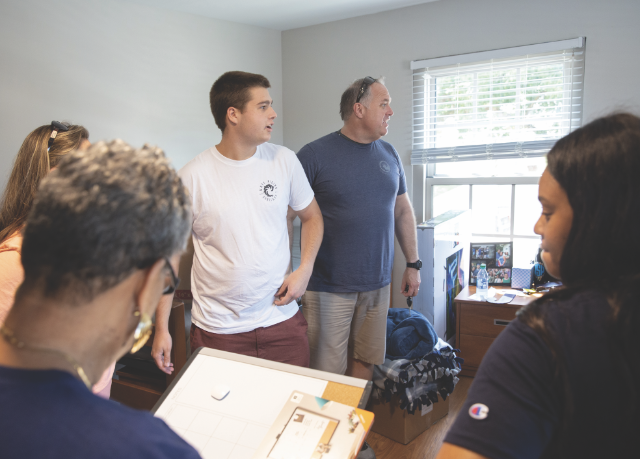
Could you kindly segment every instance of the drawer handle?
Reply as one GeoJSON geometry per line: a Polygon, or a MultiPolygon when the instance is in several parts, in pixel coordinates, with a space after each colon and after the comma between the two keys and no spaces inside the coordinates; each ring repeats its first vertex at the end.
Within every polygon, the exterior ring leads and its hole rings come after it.
{"type": "Polygon", "coordinates": [[[508,326],[511,321],[496,319],[494,319],[494,325],[501,326],[508,326]]]}

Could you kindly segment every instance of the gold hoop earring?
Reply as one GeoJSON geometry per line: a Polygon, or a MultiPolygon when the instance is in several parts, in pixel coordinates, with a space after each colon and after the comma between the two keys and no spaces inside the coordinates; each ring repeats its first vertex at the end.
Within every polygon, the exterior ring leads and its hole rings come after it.
{"type": "Polygon", "coordinates": [[[141,317],[134,333],[134,342],[131,349],[131,353],[135,353],[139,351],[144,345],[148,340],[152,333],[153,324],[149,315],[138,310],[134,311],[134,316],[141,317]]]}

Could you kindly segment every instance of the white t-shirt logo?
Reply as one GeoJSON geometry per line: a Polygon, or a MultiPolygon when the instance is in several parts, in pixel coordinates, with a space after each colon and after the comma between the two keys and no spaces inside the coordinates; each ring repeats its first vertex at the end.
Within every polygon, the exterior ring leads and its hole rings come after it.
{"type": "Polygon", "coordinates": [[[260,194],[263,199],[270,202],[274,201],[277,197],[277,185],[272,180],[268,180],[260,183],[260,194]]]}

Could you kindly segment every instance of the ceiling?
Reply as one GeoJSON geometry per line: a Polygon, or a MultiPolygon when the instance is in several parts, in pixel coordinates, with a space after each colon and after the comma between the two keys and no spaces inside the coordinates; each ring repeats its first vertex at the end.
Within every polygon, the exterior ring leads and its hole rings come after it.
{"type": "Polygon", "coordinates": [[[225,20],[279,30],[285,30],[350,18],[439,0],[124,0],[134,3],[213,18],[225,20]]]}

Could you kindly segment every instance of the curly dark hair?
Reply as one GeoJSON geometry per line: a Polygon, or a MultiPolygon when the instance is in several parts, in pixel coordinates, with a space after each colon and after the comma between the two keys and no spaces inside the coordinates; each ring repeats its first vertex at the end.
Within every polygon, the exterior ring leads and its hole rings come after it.
{"type": "Polygon", "coordinates": [[[43,179],[26,224],[22,248],[22,262],[24,267],[25,279],[17,295],[36,287],[45,297],[60,298],[73,302],[88,301],[127,278],[134,270],[148,268],[159,259],[170,256],[184,248],[190,228],[191,214],[188,192],[161,149],[149,145],[136,150],[119,139],[109,143],[99,142],[85,151],[75,151],[68,154],[60,161],[58,168],[43,179]]]}

